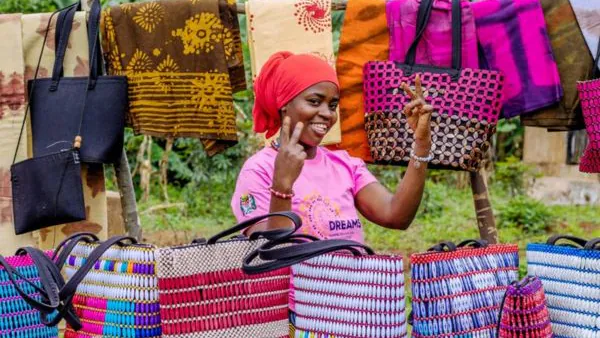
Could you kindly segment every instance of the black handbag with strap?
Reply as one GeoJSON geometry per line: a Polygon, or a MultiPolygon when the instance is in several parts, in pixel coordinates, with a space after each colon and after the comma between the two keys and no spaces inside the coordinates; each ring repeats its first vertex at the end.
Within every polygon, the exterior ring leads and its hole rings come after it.
{"type": "Polygon", "coordinates": [[[63,65],[75,14],[81,6],[81,2],[60,14],[56,26],[56,38],[57,46],[52,78],[38,79],[27,82],[30,90],[31,120],[34,158],[70,148],[73,136],[79,131],[83,141],[80,151],[81,162],[87,163],[118,163],[122,155],[126,112],[128,108],[128,91],[127,78],[123,76],[103,76],[102,58],[99,43],[99,27],[101,8],[99,0],[94,0],[91,7],[88,25],[89,59],[89,76],[79,77],[65,77],[63,65]],[[81,102],[78,98],[87,95],[87,102],[81,121],[81,102]]]}

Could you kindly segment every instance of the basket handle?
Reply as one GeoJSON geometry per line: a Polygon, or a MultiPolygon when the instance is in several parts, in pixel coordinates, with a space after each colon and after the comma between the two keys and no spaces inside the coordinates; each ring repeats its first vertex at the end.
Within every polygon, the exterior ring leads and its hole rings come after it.
{"type": "MultiPolygon", "coordinates": [[[[587,241],[584,239],[577,237],[569,235],[554,235],[547,240],[546,244],[551,245],[558,245],[557,242],[561,240],[568,240],[578,245],[574,246],[576,247],[580,247],[582,248],[586,246],[587,241]]],[[[572,246],[574,245],[570,244],[568,245],[572,246]]]]}
{"type": "Polygon", "coordinates": [[[457,247],[467,247],[480,248],[484,248],[488,246],[489,244],[486,240],[480,239],[469,239],[464,241],[463,241],[458,244],[457,247]]]}
{"type": "Polygon", "coordinates": [[[456,251],[457,247],[453,242],[449,241],[443,241],[429,248],[427,251],[440,252],[447,252],[456,251]]]}
{"type": "Polygon", "coordinates": [[[592,250],[600,250],[600,238],[596,238],[587,242],[585,246],[585,249],[592,250]]]}

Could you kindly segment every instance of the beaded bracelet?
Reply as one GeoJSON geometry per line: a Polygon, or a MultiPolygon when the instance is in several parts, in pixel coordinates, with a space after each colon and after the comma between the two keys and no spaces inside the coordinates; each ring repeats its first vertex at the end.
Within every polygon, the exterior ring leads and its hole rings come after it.
{"type": "Polygon", "coordinates": [[[277,197],[281,199],[290,199],[295,196],[293,192],[289,194],[282,193],[276,190],[271,187],[269,189],[271,193],[272,194],[277,197]]]}
{"type": "Polygon", "coordinates": [[[415,168],[419,169],[421,161],[422,162],[425,163],[427,163],[434,159],[432,158],[434,157],[432,152],[431,151],[427,157],[419,157],[415,154],[414,150],[415,149],[411,150],[410,157],[415,160],[414,164],[415,168]]]}

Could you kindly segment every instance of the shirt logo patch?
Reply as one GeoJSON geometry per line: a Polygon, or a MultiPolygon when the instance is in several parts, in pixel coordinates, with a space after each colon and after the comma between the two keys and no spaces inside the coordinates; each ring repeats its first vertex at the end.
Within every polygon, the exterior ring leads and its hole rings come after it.
{"type": "Polygon", "coordinates": [[[255,199],[253,195],[251,194],[244,194],[240,196],[240,208],[244,216],[248,215],[257,209],[255,199]]]}

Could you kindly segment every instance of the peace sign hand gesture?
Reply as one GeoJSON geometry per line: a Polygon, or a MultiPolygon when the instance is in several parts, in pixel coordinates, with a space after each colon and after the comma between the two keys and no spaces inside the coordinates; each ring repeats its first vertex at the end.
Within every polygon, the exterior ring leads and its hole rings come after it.
{"type": "Polygon", "coordinates": [[[401,84],[402,89],[410,96],[411,102],[404,106],[403,113],[406,115],[408,124],[413,131],[416,145],[415,153],[416,152],[418,156],[426,156],[429,152],[431,145],[431,126],[430,128],[431,115],[434,107],[426,103],[423,96],[423,92],[420,75],[417,75],[415,79],[415,89],[414,93],[406,83],[401,84]]]}
{"type": "Polygon", "coordinates": [[[303,146],[298,143],[304,126],[302,122],[298,122],[291,133],[291,122],[288,115],[283,120],[280,137],[280,144],[274,166],[273,188],[283,193],[291,192],[294,183],[301,173],[307,154],[303,146]]]}

